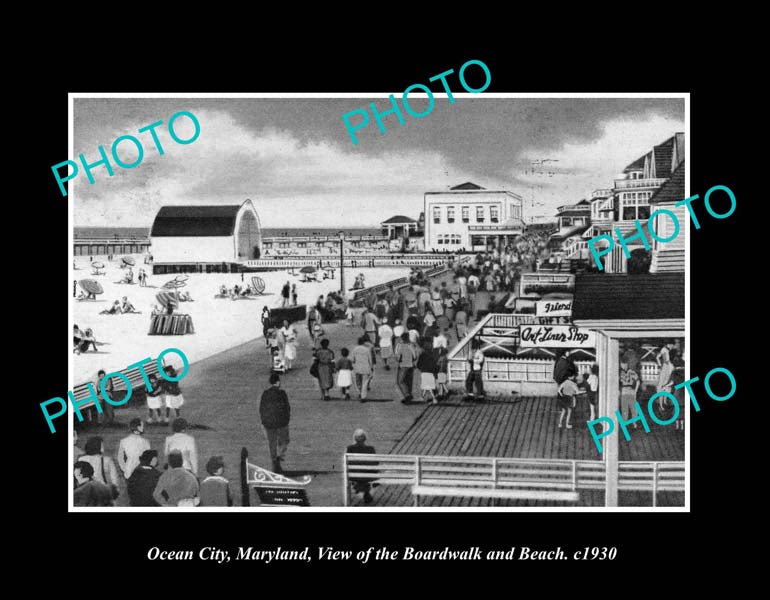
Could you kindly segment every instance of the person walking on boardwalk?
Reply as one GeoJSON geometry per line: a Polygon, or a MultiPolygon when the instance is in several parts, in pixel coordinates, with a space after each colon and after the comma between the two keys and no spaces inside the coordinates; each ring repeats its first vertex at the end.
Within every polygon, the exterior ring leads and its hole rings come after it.
{"type": "Polygon", "coordinates": [[[97,479],[94,478],[94,470],[92,465],[88,462],[82,461],[77,461],[73,467],[74,476],[76,483],[76,488],[74,492],[73,503],[74,506],[114,506],[113,497],[110,487],[97,479]]]}
{"type": "Polygon", "coordinates": [[[350,400],[349,389],[352,384],[353,363],[349,357],[349,352],[347,348],[342,348],[340,352],[342,357],[336,361],[337,380],[337,385],[341,390],[344,400],[350,400]]]}
{"type": "Polygon", "coordinates": [[[374,313],[365,307],[364,308],[361,318],[361,326],[369,337],[370,340],[376,344],[378,340],[377,335],[377,329],[379,325],[379,321],[374,313]]]}
{"type": "Polygon", "coordinates": [[[261,318],[261,322],[263,329],[263,335],[265,342],[266,347],[269,347],[268,332],[271,326],[270,309],[265,305],[262,310],[261,318]]]}
{"type": "Polygon", "coordinates": [[[130,506],[159,506],[153,497],[153,494],[161,474],[156,468],[158,463],[158,453],[154,450],[148,449],[143,452],[139,458],[139,463],[128,480],[127,485],[130,506]]]}
{"type": "Polygon", "coordinates": [[[558,426],[560,429],[564,425],[567,429],[571,429],[572,425],[570,421],[572,411],[575,401],[575,397],[580,391],[576,383],[577,373],[571,373],[560,385],[557,393],[560,412],[558,426]],[[564,423],[564,418],[566,414],[566,423],[564,423]]]}
{"type": "Polygon", "coordinates": [[[412,378],[417,359],[417,355],[412,344],[411,344],[408,332],[403,332],[400,342],[396,345],[395,355],[397,366],[397,385],[401,393],[402,398],[401,402],[405,404],[412,402],[412,378]]]}
{"type": "Polygon", "coordinates": [[[273,471],[277,473],[283,473],[282,464],[289,442],[289,426],[291,411],[288,397],[285,391],[280,388],[280,376],[276,373],[271,373],[269,381],[271,386],[262,393],[259,409],[261,422],[266,435],[273,471]]]}
{"type": "Polygon", "coordinates": [[[176,418],[172,424],[172,428],[173,434],[165,438],[164,453],[167,459],[172,452],[179,452],[183,459],[183,464],[184,468],[190,471],[193,475],[197,476],[198,468],[198,457],[197,446],[194,438],[185,432],[189,426],[185,418],[176,418]]]}
{"type": "Polygon", "coordinates": [[[293,363],[297,355],[297,344],[296,346],[297,333],[293,326],[289,322],[288,320],[284,320],[282,328],[279,331],[279,335],[283,342],[283,355],[286,370],[291,370],[293,363]]]}
{"type": "MultiPolygon", "coordinates": [[[[624,420],[630,420],[634,409],[634,405],[641,382],[637,372],[621,357],[619,378],[620,392],[620,411],[624,420]]],[[[632,425],[637,429],[637,422],[632,425]]]]}
{"type": "Polygon", "coordinates": [[[577,374],[577,370],[573,362],[569,358],[569,351],[559,354],[554,366],[553,378],[557,385],[561,385],[567,378],[574,374],[577,374]]]}
{"type": "Polygon", "coordinates": [[[287,280],[283,287],[281,292],[282,300],[282,307],[288,307],[290,303],[289,299],[290,295],[290,282],[287,280]]]}
{"type": "Polygon", "coordinates": [[[168,454],[168,468],[159,478],[153,494],[154,499],[160,506],[177,506],[190,507],[197,506],[200,501],[199,497],[200,489],[198,478],[183,466],[184,459],[181,452],[174,450],[168,454]]]}
{"type": "Polygon", "coordinates": [[[483,365],[486,357],[480,347],[479,341],[474,339],[472,343],[471,350],[468,360],[468,365],[469,371],[466,380],[466,400],[482,400],[486,397],[483,385],[483,365]]]}
{"type": "Polygon", "coordinates": [[[329,340],[325,338],[320,340],[320,344],[321,348],[316,352],[316,356],[318,372],[318,381],[322,396],[322,400],[330,400],[329,391],[334,385],[334,381],[333,377],[335,366],[334,360],[335,358],[334,352],[328,348],[329,344],[329,340]]]}
{"type": "Polygon", "coordinates": [[[393,355],[393,330],[390,326],[387,318],[380,326],[378,330],[380,353],[382,359],[386,370],[390,370],[390,366],[388,363],[388,359],[393,355]]]}
{"type": "Polygon", "coordinates": [[[369,383],[371,379],[373,370],[372,357],[371,349],[367,346],[365,338],[363,336],[358,339],[358,344],[353,350],[351,356],[351,360],[353,364],[353,371],[355,375],[356,385],[359,392],[361,402],[365,402],[367,397],[369,383]]]}
{"type": "Polygon", "coordinates": [[[126,480],[130,478],[134,470],[139,464],[139,459],[143,452],[150,449],[150,443],[147,439],[143,437],[144,431],[144,422],[139,418],[133,418],[130,423],[130,434],[120,440],[117,456],[117,462],[126,480]]]}

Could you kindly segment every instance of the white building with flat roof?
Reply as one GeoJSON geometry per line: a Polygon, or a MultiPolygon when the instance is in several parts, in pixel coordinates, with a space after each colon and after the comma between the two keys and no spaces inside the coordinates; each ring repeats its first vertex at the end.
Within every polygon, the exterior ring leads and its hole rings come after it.
{"type": "Polygon", "coordinates": [[[467,251],[484,251],[492,247],[501,247],[515,240],[524,230],[522,198],[513,192],[502,190],[487,190],[471,182],[467,182],[453,187],[446,191],[426,192],[424,196],[425,222],[425,246],[427,250],[456,251],[463,249],[467,251]]]}

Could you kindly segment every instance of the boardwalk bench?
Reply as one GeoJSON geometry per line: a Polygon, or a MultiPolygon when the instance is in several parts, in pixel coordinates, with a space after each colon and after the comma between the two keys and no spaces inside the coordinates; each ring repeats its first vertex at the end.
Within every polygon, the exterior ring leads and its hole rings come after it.
{"type": "MultiPolygon", "coordinates": [[[[370,481],[379,485],[397,485],[409,488],[414,505],[419,506],[420,497],[462,497],[498,500],[528,500],[555,503],[580,501],[579,490],[604,490],[606,485],[606,465],[599,460],[531,459],[485,457],[358,454],[344,454],[343,459],[344,505],[351,505],[351,484],[355,481],[370,481]]],[[[662,492],[684,493],[685,489],[685,463],[680,461],[619,461],[618,466],[618,489],[622,491],[651,493],[653,506],[657,506],[657,495],[662,492]]]]}
{"type": "Polygon", "coordinates": [[[506,459],[489,457],[461,457],[380,455],[374,454],[345,454],[343,458],[344,478],[344,496],[345,506],[350,504],[351,486],[354,481],[371,481],[381,485],[407,485],[411,487],[414,503],[418,507],[420,497],[427,496],[534,500],[560,502],[577,502],[580,498],[577,490],[578,470],[589,472],[592,466],[569,460],[506,459]]]}
{"type": "MultiPolygon", "coordinates": [[[[138,396],[146,396],[146,391],[144,379],[139,368],[133,369],[126,369],[119,371],[127,377],[131,384],[132,390],[132,399],[138,396]]],[[[74,386],[72,392],[75,401],[83,400],[89,397],[90,393],[88,387],[88,383],[93,384],[93,381],[80,383],[74,386]]],[[[94,421],[95,403],[91,401],[80,406],[80,410],[84,415],[84,422],[89,422],[94,421]]],[[[159,372],[156,359],[143,365],[144,370],[148,378],[154,374],[158,376],[159,372]]],[[[128,391],[123,379],[116,377],[112,379],[115,391],[128,391]]],[[[97,396],[100,392],[98,388],[94,385],[97,396]]],[[[125,394],[119,398],[125,397],[125,394]]]]}

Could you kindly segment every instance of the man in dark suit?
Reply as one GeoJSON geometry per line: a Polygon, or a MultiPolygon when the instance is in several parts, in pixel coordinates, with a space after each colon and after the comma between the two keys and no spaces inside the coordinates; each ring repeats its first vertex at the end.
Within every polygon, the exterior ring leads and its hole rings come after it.
{"type": "Polygon", "coordinates": [[[282,474],[282,462],[289,443],[289,435],[290,407],[287,393],[280,388],[280,378],[278,373],[272,372],[269,379],[271,386],[263,392],[259,409],[261,421],[267,437],[270,455],[274,472],[282,474]]]}

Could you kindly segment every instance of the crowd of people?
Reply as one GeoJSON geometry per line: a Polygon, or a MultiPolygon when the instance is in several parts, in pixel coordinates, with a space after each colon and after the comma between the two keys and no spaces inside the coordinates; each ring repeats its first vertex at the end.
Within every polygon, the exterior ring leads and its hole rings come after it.
{"type": "MultiPolygon", "coordinates": [[[[679,415],[675,422],[675,429],[684,430],[684,388],[676,389],[677,385],[684,381],[684,363],[680,339],[665,342],[654,356],[658,367],[657,378],[653,384],[643,385],[641,363],[642,345],[633,341],[623,342],[620,347],[618,383],[618,402],[621,415],[624,420],[630,420],[635,414],[635,403],[645,404],[646,399],[659,392],[666,392],[676,398],[679,409],[679,415]]],[[[560,411],[558,427],[572,428],[571,416],[579,401],[585,401],[589,414],[589,420],[596,420],[599,382],[599,367],[595,362],[587,373],[580,374],[568,350],[557,354],[554,366],[553,378],[558,387],[557,395],[560,411]]],[[[667,395],[661,395],[656,398],[655,406],[659,419],[667,419],[675,412],[672,402],[667,395]]],[[[637,428],[638,424],[634,421],[633,428],[637,428]]]]}
{"type": "Polygon", "coordinates": [[[144,436],[145,430],[143,420],[136,418],[131,420],[129,427],[130,433],[120,440],[115,459],[105,454],[103,439],[99,436],[88,437],[83,450],[78,445],[77,431],[74,438],[74,506],[114,506],[125,487],[127,495],[127,505],[134,507],[180,506],[232,506],[233,502],[228,480],[224,478],[225,466],[222,456],[212,456],[206,463],[207,476],[201,481],[198,477],[198,453],[195,439],[187,433],[188,423],[184,418],[177,418],[171,423],[172,434],[166,437],[161,455],[144,436]],[[163,470],[159,469],[160,455],[164,461],[163,470]],[[125,486],[121,486],[121,479],[125,482],[125,486]]]}

